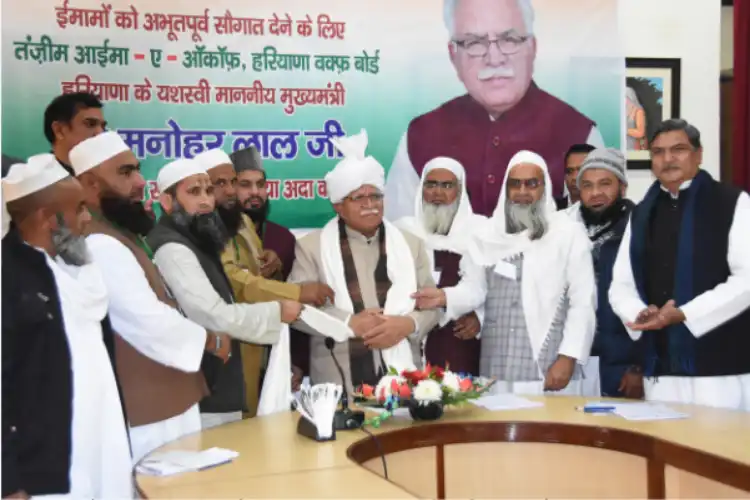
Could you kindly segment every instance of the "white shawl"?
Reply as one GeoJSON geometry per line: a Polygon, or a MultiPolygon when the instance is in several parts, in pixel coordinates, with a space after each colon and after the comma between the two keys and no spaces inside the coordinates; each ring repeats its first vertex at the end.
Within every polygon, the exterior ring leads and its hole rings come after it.
{"type": "Polygon", "coordinates": [[[524,307],[524,316],[535,359],[538,359],[547,339],[556,313],[562,302],[567,287],[568,257],[571,240],[571,232],[581,228],[565,212],[558,212],[552,194],[552,184],[546,163],[538,154],[522,150],[511,159],[506,171],[497,206],[487,227],[472,238],[469,252],[474,263],[486,267],[493,267],[501,261],[523,254],[522,275],[522,299],[524,307]],[[512,234],[507,232],[505,211],[507,179],[514,166],[528,163],[536,165],[543,170],[545,179],[544,210],[549,226],[547,233],[540,240],[532,241],[528,238],[528,231],[512,234]]]}
{"type": "MultiPolygon", "coordinates": [[[[405,316],[413,311],[415,303],[411,295],[417,291],[417,279],[413,256],[405,239],[398,228],[384,220],[384,225],[386,233],[385,242],[387,257],[387,273],[391,283],[384,308],[384,315],[405,316]]],[[[325,281],[335,292],[335,306],[350,313],[354,312],[345,277],[343,260],[341,252],[338,224],[339,218],[335,216],[321,231],[321,256],[325,281]]],[[[397,344],[382,351],[385,364],[399,371],[415,368],[408,339],[404,339],[397,344]]],[[[342,333],[329,332],[336,342],[342,342],[354,337],[354,332],[345,324],[342,333]]]]}
{"type": "MultiPolygon", "coordinates": [[[[419,188],[415,197],[415,215],[404,217],[395,222],[398,227],[408,231],[424,241],[431,269],[435,268],[434,251],[448,251],[462,256],[468,251],[471,235],[475,232],[481,232],[488,222],[487,218],[473,212],[466,188],[465,170],[459,162],[453,159],[445,157],[437,157],[427,163],[423,170],[419,188]],[[425,229],[423,221],[423,190],[425,179],[430,172],[436,169],[445,169],[452,172],[461,186],[458,207],[447,236],[429,232],[425,229]]],[[[445,326],[452,318],[444,314],[438,326],[445,326]]],[[[481,323],[483,323],[484,308],[482,307],[476,311],[481,323]]],[[[435,273],[436,286],[438,278],[435,273]]]]}

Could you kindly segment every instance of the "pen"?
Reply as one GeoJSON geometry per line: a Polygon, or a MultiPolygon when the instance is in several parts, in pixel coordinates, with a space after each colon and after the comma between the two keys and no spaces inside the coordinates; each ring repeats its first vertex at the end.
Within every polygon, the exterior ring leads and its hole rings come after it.
{"type": "Polygon", "coordinates": [[[576,407],[576,411],[581,411],[585,413],[610,413],[615,410],[615,406],[592,406],[588,407],[584,406],[585,407],[576,407]]]}

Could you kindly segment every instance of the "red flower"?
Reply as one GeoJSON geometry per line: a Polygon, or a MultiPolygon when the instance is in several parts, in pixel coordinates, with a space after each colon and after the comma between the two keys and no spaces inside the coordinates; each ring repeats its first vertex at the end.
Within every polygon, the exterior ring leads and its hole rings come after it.
{"type": "Polygon", "coordinates": [[[445,372],[444,368],[440,367],[434,367],[433,370],[433,374],[437,381],[442,381],[445,372]]]}
{"type": "Polygon", "coordinates": [[[379,392],[377,395],[377,400],[382,403],[383,401],[384,403],[386,399],[385,394],[385,388],[383,387],[381,387],[379,392]]]}
{"type": "Polygon", "coordinates": [[[419,381],[424,380],[428,378],[428,374],[422,371],[408,371],[404,370],[401,375],[411,385],[416,385],[419,381]]]}
{"type": "Polygon", "coordinates": [[[361,387],[361,392],[363,396],[367,398],[372,397],[374,393],[374,389],[371,385],[365,384],[364,383],[361,387]]]}
{"type": "Polygon", "coordinates": [[[473,387],[473,383],[471,379],[469,378],[464,378],[459,381],[459,385],[460,391],[465,392],[466,392],[470,391],[473,387]]]}
{"type": "Polygon", "coordinates": [[[391,382],[391,394],[398,394],[399,390],[399,385],[395,379],[392,379],[391,382]]]}
{"type": "Polygon", "coordinates": [[[398,393],[397,391],[398,396],[402,399],[409,399],[411,396],[411,390],[408,384],[404,383],[398,389],[398,393]]]}

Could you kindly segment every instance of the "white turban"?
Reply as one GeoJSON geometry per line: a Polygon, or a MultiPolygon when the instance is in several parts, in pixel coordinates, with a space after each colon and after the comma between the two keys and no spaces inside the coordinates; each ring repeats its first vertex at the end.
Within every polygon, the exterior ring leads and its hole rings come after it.
{"type": "Polygon", "coordinates": [[[378,161],[371,156],[365,156],[368,140],[366,131],[362,129],[360,133],[354,136],[343,138],[330,138],[333,144],[345,157],[325,177],[328,196],[332,203],[339,203],[354,191],[365,185],[371,185],[382,192],[385,185],[385,171],[378,161]]]}
{"type": "Polygon", "coordinates": [[[69,157],[70,161],[77,177],[85,172],[99,166],[104,162],[125,151],[129,151],[130,149],[119,134],[113,131],[107,131],[83,141],[70,150],[69,157]]]}
{"type": "Polygon", "coordinates": [[[157,186],[160,192],[163,192],[179,182],[194,175],[207,175],[206,169],[199,162],[194,159],[179,159],[166,164],[159,172],[157,178],[157,186]]]}
{"type": "Polygon", "coordinates": [[[219,148],[207,150],[195,156],[193,160],[198,161],[205,170],[209,170],[225,164],[233,165],[233,164],[228,154],[219,148]]]}
{"type": "Polygon", "coordinates": [[[56,159],[53,154],[45,153],[30,157],[25,164],[21,163],[12,165],[6,177],[2,179],[2,234],[4,238],[10,228],[11,217],[7,210],[6,204],[25,197],[48,187],[70,176],[69,174],[56,159]]]}

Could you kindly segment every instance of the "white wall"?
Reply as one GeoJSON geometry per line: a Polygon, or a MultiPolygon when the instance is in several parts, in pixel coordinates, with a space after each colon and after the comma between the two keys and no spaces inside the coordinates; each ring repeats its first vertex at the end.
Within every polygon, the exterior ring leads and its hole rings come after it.
{"type": "MultiPolygon", "coordinates": [[[[681,115],[701,131],[704,153],[704,169],[717,179],[720,171],[719,130],[719,85],[721,50],[721,3],[717,0],[619,0],[620,26],[625,55],[629,57],[682,58],[681,91],[681,115]]],[[[653,180],[652,174],[648,171],[629,172],[629,198],[639,202],[653,180]]]]}

